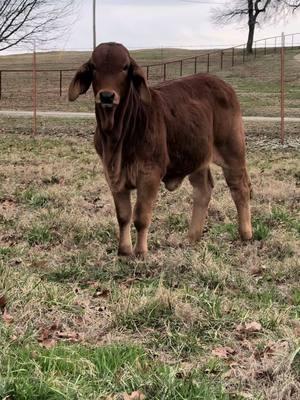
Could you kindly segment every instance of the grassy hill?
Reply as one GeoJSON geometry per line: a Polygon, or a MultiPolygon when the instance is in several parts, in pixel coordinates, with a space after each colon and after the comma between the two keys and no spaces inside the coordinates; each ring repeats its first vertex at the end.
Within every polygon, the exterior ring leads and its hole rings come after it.
{"type": "MultiPolygon", "coordinates": [[[[223,68],[221,72],[221,60],[219,51],[209,58],[209,71],[220,76],[225,80],[232,84],[237,91],[241,102],[243,114],[250,115],[278,116],[280,111],[279,105],[280,93],[280,61],[279,52],[266,55],[258,54],[257,58],[246,59],[244,65],[241,51],[235,53],[235,65],[232,69],[232,52],[229,50],[224,52],[223,61],[223,68]]],[[[43,71],[38,73],[38,109],[43,110],[74,111],[93,111],[93,105],[91,93],[81,97],[75,104],[69,104],[67,100],[67,89],[74,72],[62,72],[62,97],[59,89],[60,73],[55,71],[43,71]]],[[[1,109],[31,109],[32,85],[32,72],[2,72],[2,97],[0,104],[1,109]]],[[[184,58],[197,56],[197,72],[207,72],[207,50],[157,49],[132,51],[132,56],[142,65],[146,65],[184,58]]],[[[296,49],[286,51],[286,116],[300,116],[300,75],[299,71],[300,63],[294,58],[300,51],[296,49]]],[[[50,52],[37,54],[37,62],[39,70],[75,69],[89,58],[91,52],[50,52]]],[[[32,69],[32,54],[0,56],[0,70],[27,69],[32,69]]],[[[149,83],[154,84],[162,80],[164,72],[162,66],[149,68],[149,83]]],[[[180,74],[180,62],[167,65],[166,75],[167,79],[177,78],[180,74]]],[[[193,74],[195,67],[194,60],[183,61],[183,75],[193,74]]]]}
{"type": "MultiPolygon", "coordinates": [[[[37,62],[39,67],[44,67],[56,69],[65,68],[76,68],[88,59],[91,55],[91,51],[55,51],[51,52],[45,52],[37,53],[37,62]]],[[[197,55],[209,52],[206,50],[193,50],[170,48],[153,49],[137,50],[131,51],[131,55],[141,64],[149,64],[158,63],[172,59],[178,59],[197,55]]],[[[28,53],[26,54],[10,55],[0,56],[0,69],[9,69],[16,68],[23,69],[32,67],[32,53],[28,53]]]]}

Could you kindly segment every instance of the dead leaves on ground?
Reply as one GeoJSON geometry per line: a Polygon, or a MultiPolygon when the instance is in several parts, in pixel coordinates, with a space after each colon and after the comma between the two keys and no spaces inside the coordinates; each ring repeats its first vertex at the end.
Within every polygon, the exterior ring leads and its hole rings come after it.
{"type": "Polygon", "coordinates": [[[7,308],[7,300],[5,296],[6,295],[0,295],[0,314],[2,319],[5,324],[11,324],[14,320],[14,318],[8,313],[7,308]]]}
{"type": "Polygon", "coordinates": [[[40,329],[38,337],[38,341],[41,347],[47,348],[48,349],[54,347],[57,343],[57,342],[61,340],[73,343],[78,342],[80,339],[79,334],[76,332],[65,329],[62,325],[59,325],[54,323],[54,324],[49,327],[45,327],[40,329]]]}
{"type": "Polygon", "coordinates": [[[0,312],[3,312],[6,306],[7,302],[5,295],[0,295],[0,312]]]}
{"type": "Polygon", "coordinates": [[[5,322],[3,323],[10,324],[14,321],[14,318],[7,312],[6,308],[5,308],[2,315],[2,320],[5,322]]]}
{"type": "Polygon", "coordinates": [[[212,350],[212,355],[213,355],[219,358],[223,359],[227,359],[231,357],[236,353],[235,350],[230,347],[224,346],[226,347],[218,347],[212,350]]]}
{"type": "Polygon", "coordinates": [[[130,394],[125,393],[121,394],[111,395],[106,398],[106,400],[145,400],[146,398],[144,394],[140,391],[135,391],[130,394]]]}
{"type": "Polygon", "coordinates": [[[244,322],[236,326],[236,332],[238,336],[247,336],[258,333],[262,330],[262,325],[258,322],[254,321],[252,322],[246,323],[244,322]]]}

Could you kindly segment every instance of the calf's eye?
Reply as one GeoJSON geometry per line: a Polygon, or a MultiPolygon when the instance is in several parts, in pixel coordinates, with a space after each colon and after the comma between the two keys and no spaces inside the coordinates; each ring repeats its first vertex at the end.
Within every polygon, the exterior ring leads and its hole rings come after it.
{"type": "Polygon", "coordinates": [[[123,67],[123,71],[127,71],[129,69],[129,65],[127,64],[123,67]]]}

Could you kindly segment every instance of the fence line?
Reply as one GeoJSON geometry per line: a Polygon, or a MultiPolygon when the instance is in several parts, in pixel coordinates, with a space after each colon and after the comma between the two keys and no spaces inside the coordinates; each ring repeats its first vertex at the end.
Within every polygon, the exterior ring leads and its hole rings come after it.
{"type": "MultiPolygon", "coordinates": [[[[276,53],[281,47],[281,35],[260,39],[254,41],[253,50],[252,54],[246,53],[246,44],[239,45],[221,50],[215,50],[208,52],[204,52],[197,55],[155,63],[141,65],[144,69],[148,80],[152,83],[163,81],[197,73],[198,72],[209,72],[213,70],[223,70],[226,60],[229,67],[233,67],[236,65],[245,63],[250,59],[256,59],[259,55],[266,55],[272,53],[276,53]]],[[[65,74],[69,72],[75,72],[77,68],[36,68],[36,74],[41,73],[57,73],[58,91],[60,98],[63,94],[63,79],[65,74]]],[[[286,49],[300,48],[300,33],[284,34],[286,49]]],[[[2,82],[4,74],[15,73],[32,73],[32,69],[0,69],[0,101],[2,97],[2,90],[3,86],[2,82]]]]}
{"type": "MultiPolygon", "coordinates": [[[[299,107],[298,86],[293,83],[300,79],[297,62],[289,63],[289,67],[285,70],[283,57],[286,49],[300,49],[300,33],[291,34],[283,35],[285,43],[281,40],[281,36],[277,36],[256,40],[253,45],[253,53],[248,55],[245,44],[224,49],[216,49],[209,51],[194,51],[186,57],[174,59],[167,59],[161,62],[146,62],[148,56],[155,60],[163,55],[158,53],[136,53],[136,59],[144,69],[150,85],[164,81],[194,74],[200,72],[209,72],[219,75],[233,85],[237,91],[243,110],[251,110],[251,115],[281,115],[281,139],[284,140],[284,116],[300,116],[299,107]],[[231,68],[258,59],[262,60],[265,55],[271,55],[266,62],[251,63],[246,69],[237,69],[237,79],[233,78],[231,68]],[[245,75],[247,69],[253,72],[245,75]],[[283,105],[286,99],[286,111],[283,105]]],[[[76,70],[73,66],[81,65],[86,54],[64,54],[65,57],[40,53],[35,55],[41,57],[41,63],[36,63],[34,53],[19,60],[18,64],[12,63],[14,67],[29,64],[27,68],[17,68],[9,69],[7,65],[0,66],[0,106],[5,109],[34,110],[42,110],[91,111],[93,106],[91,90],[75,104],[66,102],[67,87],[76,70]]],[[[36,120],[33,124],[34,132],[36,124],[36,120]]],[[[291,53],[286,56],[291,60],[291,53]]]]}

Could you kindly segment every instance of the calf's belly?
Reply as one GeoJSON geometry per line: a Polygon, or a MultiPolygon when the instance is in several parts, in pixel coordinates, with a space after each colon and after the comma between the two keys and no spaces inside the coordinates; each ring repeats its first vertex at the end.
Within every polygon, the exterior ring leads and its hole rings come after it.
{"type": "Polygon", "coordinates": [[[168,190],[172,191],[178,188],[185,177],[191,174],[197,170],[204,168],[208,166],[212,160],[212,148],[209,146],[195,146],[194,151],[186,151],[177,149],[177,152],[169,155],[170,161],[165,175],[162,179],[165,185],[168,190]]]}

